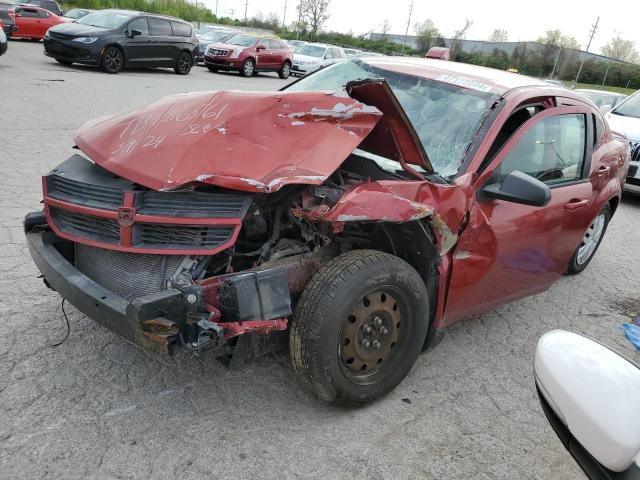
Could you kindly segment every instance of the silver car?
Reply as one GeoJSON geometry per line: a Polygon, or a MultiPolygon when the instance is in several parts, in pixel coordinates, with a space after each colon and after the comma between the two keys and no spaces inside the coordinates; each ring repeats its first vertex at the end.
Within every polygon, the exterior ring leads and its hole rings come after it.
{"type": "Polygon", "coordinates": [[[625,190],[640,194],[640,91],[638,91],[619,104],[605,116],[612,131],[618,133],[625,135],[630,141],[631,155],[630,165],[626,183],[625,190]]]}

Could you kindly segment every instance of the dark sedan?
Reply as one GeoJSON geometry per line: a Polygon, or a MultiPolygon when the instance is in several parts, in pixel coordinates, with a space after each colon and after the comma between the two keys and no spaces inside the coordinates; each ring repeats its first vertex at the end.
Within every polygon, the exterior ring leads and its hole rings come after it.
{"type": "Polygon", "coordinates": [[[198,42],[191,24],[180,19],[133,11],[110,9],[92,13],[71,23],[54,27],[48,30],[44,43],[45,54],[63,64],[77,63],[100,66],[105,72],[114,74],[125,68],[170,67],[178,74],[185,75],[190,72],[198,50],[198,42]]]}

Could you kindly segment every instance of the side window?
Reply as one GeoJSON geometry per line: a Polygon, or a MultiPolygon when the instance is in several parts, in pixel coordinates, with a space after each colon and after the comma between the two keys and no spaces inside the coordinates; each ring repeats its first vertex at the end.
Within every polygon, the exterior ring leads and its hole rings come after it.
{"type": "Polygon", "coordinates": [[[153,36],[172,36],[173,34],[170,21],[164,19],[154,18],[148,18],[150,34],[153,36]]]}
{"type": "Polygon", "coordinates": [[[326,59],[332,59],[333,57],[333,56],[332,52],[330,48],[327,48],[324,57],[326,59]]]}
{"type": "Polygon", "coordinates": [[[133,30],[139,30],[142,36],[149,36],[149,27],[148,22],[146,17],[142,17],[136,19],[129,23],[127,29],[130,33],[133,30]]]}
{"type": "Polygon", "coordinates": [[[21,9],[16,11],[17,14],[18,12],[21,16],[29,18],[37,18],[39,14],[38,15],[38,10],[34,9],[22,8],[21,9]]]}
{"type": "Polygon", "coordinates": [[[594,146],[598,144],[603,133],[604,127],[603,122],[599,119],[597,115],[591,115],[593,116],[594,126],[595,137],[594,138],[594,146]]]}
{"type": "Polygon", "coordinates": [[[334,59],[342,58],[343,57],[341,54],[340,50],[336,48],[332,48],[332,55],[334,59]]]}
{"type": "Polygon", "coordinates": [[[39,19],[40,18],[47,18],[51,15],[50,14],[47,10],[41,9],[37,11],[39,19]]]}
{"type": "Polygon", "coordinates": [[[61,13],[60,12],[60,9],[57,3],[53,1],[45,0],[44,3],[44,8],[48,9],[48,10],[57,14],[61,13]]]}
{"type": "Polygon", "coordinates": [[[273,46],[272,42],[268,39],[264,38],[261,42],[262,45],[268,50],[273,48],[273,46]]]}
{"type": "Polygon", "coordinates": [[[190,37],[192,29],[190,25],[182,22],[173,22],[172,20],[173,35],[176,36],[186,37],[190,37]]]}
{"type": "Polygon", "coordinates": [[[279,50],[284,48],[281,41],[272,39],[271,42],[271,48],[279,50]]]}
{"type": "Polygon", "coordinates": [[[542,120],[532,127],[504,159],[501,164],[496,170],[497,181],[501,181],[507,175],[515,170],[521,171],[543,182],[551,185],[576,180],[581,177],[585,154],[586,136],[586,129],[585,114],[564,114],[549,117],[542,120]]]}

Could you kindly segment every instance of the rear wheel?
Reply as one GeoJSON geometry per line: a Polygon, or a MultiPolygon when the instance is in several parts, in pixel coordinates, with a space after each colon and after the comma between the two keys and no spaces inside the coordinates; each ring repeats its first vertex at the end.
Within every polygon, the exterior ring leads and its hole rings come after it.
{"type": "Polygon", "coordinates": [[[59,63],[65,65],[72,65],[73,62],[72,61],[56,58],[55,60],[59,63]]]}
{"type": "Polygon", "coordinates": [[[255,68],[255,63],[253,59],[249,58],[243,62],[243,63],[240,70],[240,75],[244,77],[250,77],[254,74],[255,68]]]}
{"type": "Polygon", "coordinates": [[[293,317],[290,335],[290,350],[293,366],[304,383],[322,400],[334,404],[359,404],[377,399],[396,387],[411,369],[421,351],[427,333],[429,310],[427,290],[420,276],[412,266],[395,256],[372,250],[357,250],[339,256],[327,263],[311,280],[300,298],[293,317]]]}
{"type": "Polygon", "coordinates": [[[106,73],[115,74],[119,72],[123,69],[124,61],[124,57],[121,50],[115,46],[111,46],[106,48],[103,54],[101,67],[106,73]]]}
{"type": "Polygon", "coordinates": [[[611,211],[609,205],[605,205],[590,225],[571,258],[567,272],[569,274],[577,274],[583,271],[591,261],[597,250],[604,236],[606,229],[611,218],[611,211]]]}
{"type": "Polygon", "coordinates": [[[175,73],[181,75],[187,75],[190,71],[193,65],[193,58],[189,52],[184,51],[179,54],[176,65],[174,68],[175,73]]]}
{"type": "Polygon", "coordinates": [[[288,62],[284,62],[284,63],[278,73],[280,79],[288,79],[291,74],[291,64],[288,62]]]}

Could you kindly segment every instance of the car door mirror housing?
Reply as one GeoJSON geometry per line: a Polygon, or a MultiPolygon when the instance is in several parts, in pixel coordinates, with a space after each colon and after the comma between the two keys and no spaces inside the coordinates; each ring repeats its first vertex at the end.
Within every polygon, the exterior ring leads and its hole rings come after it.
{"type": "Polygon", "coordinates": [[[131,29],[129,33],[130,38],[133,38],[137,36],[141,36],[142,34],[142,32],[140,30],[136,29],[131,29]]]}
{"type": "Polygon", "coordinates": [[[638,478],[640,471],[635,461],[640,449],[640,368],[615,352],[600,344],[580,335],[562,330],[554,330],[542,336],[537,345],[534,363],[535,378],[541,403],[549,421],[563,443],[590,478],[622,478],[609,473],[634,471],[636,475],[623,478],[638,478]]]}
{"type": "Polygon", "coordinates": [[[264,45],[260,44],[256,46],[256,49],[257,51],[264,50],[267,48],[264,45]]]}
{"type": "Polygon", "coordinates": [[[540,207],[545,206],[549,203],[551,196],[551,192],[549,186],[538,180],[522,172],[516,170],[511,172],[500,182],[493,182],[490,180],[479,192],[479,201],[500,200],[527,205],[540,207]]]}

